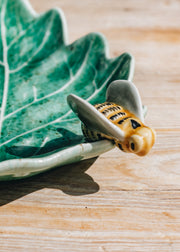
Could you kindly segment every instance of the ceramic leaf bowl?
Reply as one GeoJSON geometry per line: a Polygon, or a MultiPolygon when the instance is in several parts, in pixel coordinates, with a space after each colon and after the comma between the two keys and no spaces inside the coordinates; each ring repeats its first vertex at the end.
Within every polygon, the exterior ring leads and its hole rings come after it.
{"type": "Polygon", "coordinates": [[[37,15],[26,0],[0,0],[0,26],[1,30],[0,37],[0,100],[1,104],[0,115],[0,180],[7,180],[25,177],[33,175],[56,166],[67,164],[100,155],[100,154],[113,148],[113,144],[106,140],[93,143],[85,143],[81,131],[80,122],[68,106],[66,98],[71,93],[79,96],[93,104],[103,102],[108,85],[114,80],[120,79],[131,80],[133,75],[134,66],[132,57],[127,52],[116,58],[110,59],[107,54],[107,43],[105,38],[101,34],[95,33],[89,34],[79,39],[72,44],[68,44],[67,39],[66,23],[62,12],[58,9],[54,9],[40,15],[37,15]]]}

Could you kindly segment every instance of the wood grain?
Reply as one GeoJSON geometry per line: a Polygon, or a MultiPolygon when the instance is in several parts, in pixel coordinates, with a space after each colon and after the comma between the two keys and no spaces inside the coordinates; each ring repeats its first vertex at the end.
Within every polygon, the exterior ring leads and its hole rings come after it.
{"type": "Polygon", "coordinates": [[[148,107],[147,123],[155,128],[157,132],[157,138],[156,145],[148,156],[142,158],[122,153],[116,149],[104,154],[100,157],[57,169],[26,180],[0,184],[0,251],[61,251],[65,252],[84,251],[116,252],[121,251],[180,251],[180,98],[180,6],[180,2],[176,0],[145,0],[141,1],[135,0],[111,0],[86,0],[82,1],[62,0],[31,0],[31,3],[37,12],[42,12],[56,6],[61,7],[67,18],[70,42],[90,32],[96,31],[101,32],[108,38],[110,50],[110,56],[114,57],[126,51],[134,55],[136,62],[134,81],[140,91],[143,101],[148,107]]]}

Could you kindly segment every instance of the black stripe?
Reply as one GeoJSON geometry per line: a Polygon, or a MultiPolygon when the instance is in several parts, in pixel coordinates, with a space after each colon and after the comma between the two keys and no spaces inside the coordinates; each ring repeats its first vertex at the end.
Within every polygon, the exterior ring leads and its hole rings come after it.
{"type": "Polygon", "coordinates": [[[116,110],[120,110],[115,107],[111,107],[106,109],[101,113],[105,114],[109,112],[115,112],[116,110]]]}
{"type": "Polygon", "coordinates": [[[110,120],[114,120],[118,118],[115,117],[126,115],[124,112],[120,112],[110,117],[110,120]]]}
{"type": "Polygon", "coordinates": [[[122,124],[123,122],[129,118],[131,117],[127,117],[125,118],[124,118],[118,122],[118,124],[122,124]]]}
{"type": "Polygon", "coordinates": [[[113,105],[113,103],[107,102],[106,105],[111,106],[109,105],[113,105]]]}
{"type": "Polygon", "coordinates": [[[104,107],[105,106],[107,105],[104,104],[102,104],[96,107],[97,111],[98,110],[104,107]]]}

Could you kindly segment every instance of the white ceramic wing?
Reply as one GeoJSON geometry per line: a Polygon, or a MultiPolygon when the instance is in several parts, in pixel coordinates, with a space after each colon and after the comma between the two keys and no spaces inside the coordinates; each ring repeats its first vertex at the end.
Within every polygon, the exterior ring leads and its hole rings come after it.
{"type": "Polygon", "coordinates": [[[119,128],[111,122],[101,113],[93,106],[85,100],[75,95],[71,94],[67,97],[68,104],[74,112],[85,125],[90,129],[95,130],[104,134],[120,140],[121,141],[123,141],[124,137],[124,132],[119,128]]]}
{"type": "Polygon", "coordinates": [[[125,80],[118,80],[112,82],[107,89],[106,96],[106,100],[110,102],[114,102],[114,103],[119,105],[123,107],[128,110],[141,120],[143,122],[144,122],[143,109],[140,95],[136,87],[132,82],[125,80]]]}

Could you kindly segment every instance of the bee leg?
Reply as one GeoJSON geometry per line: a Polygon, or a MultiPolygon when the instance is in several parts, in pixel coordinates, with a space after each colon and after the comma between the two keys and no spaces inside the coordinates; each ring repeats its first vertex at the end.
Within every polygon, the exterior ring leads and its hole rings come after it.
{"type": "Polygon", "coordinates": [[[93,142],[98,141],[103,139],[105,138],[101,135],[102,134],[95,131],[88,129],[88,127],[84,124],[81,125],[81,126],[83,134],[85,138],[88,142],[93,142]]]}

